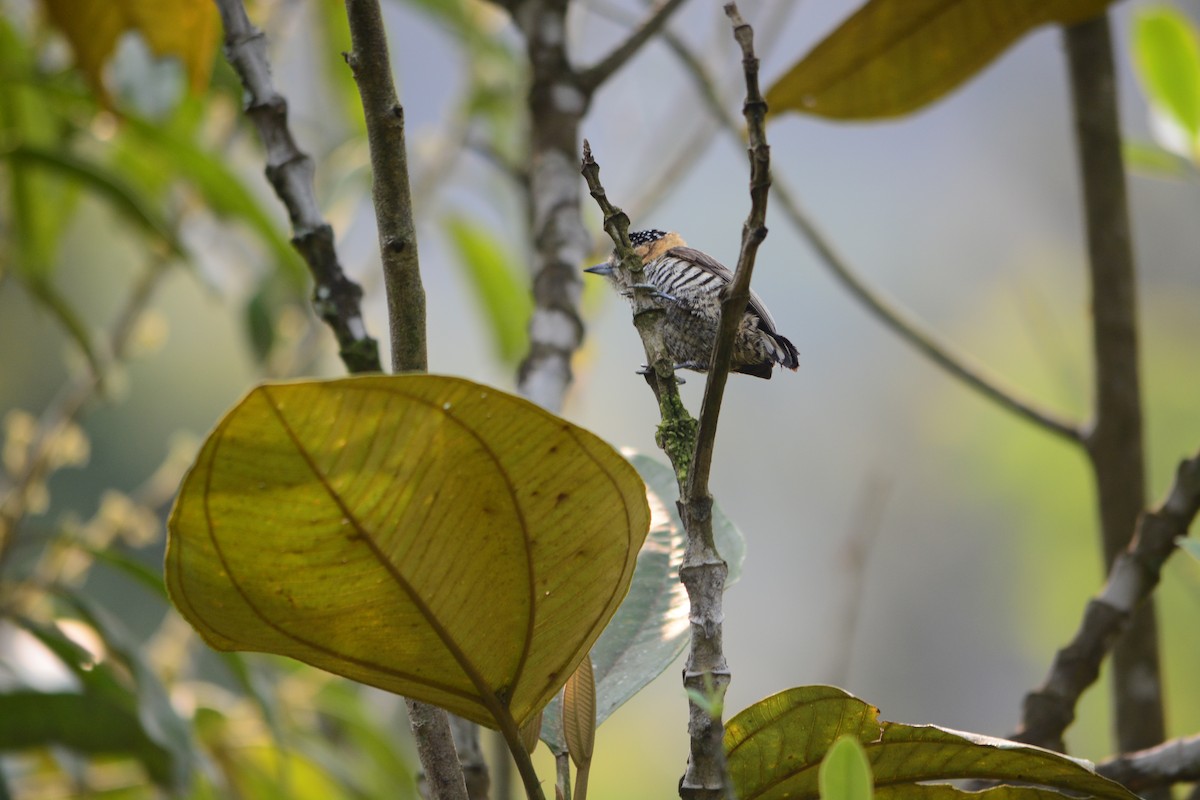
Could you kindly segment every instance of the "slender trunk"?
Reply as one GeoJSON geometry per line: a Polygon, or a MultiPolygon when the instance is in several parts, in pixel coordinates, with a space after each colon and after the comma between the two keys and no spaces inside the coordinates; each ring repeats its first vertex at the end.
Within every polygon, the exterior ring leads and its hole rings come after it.
{"type": "MultiPolygon", "coordinates": [[[[1065,29],[1080,167],[1082,178],[1092,292],[1095,418],[1085,440],[1095,479],[1106,568],[1127,547],[1145,503],[1144,453],[1136,325],[1136,285],[1117,110],[1111,36],[1106,14],[1065,29]]],[[[1144,749],[1161,741],[1165,733],[1155,610],[1151,601],[1146,601],[1114,651],[1113,678],[1116,736],[1119,751],[1144,749]]]]}

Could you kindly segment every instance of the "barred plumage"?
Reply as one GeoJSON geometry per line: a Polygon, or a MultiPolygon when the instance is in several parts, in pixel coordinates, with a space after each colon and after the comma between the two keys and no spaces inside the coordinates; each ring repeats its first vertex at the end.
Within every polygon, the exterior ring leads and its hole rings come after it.
{"type": "MultiPolygon", "coordinates": [[[[656,230],[631,232],[630,239],[644,264],[643,286],[652,290],[666,314],[665,343],[676,368],[686,368],[701,372],[707,371],[719,320],[722,291],[732,280],[733,275],[726,267],[702,252],[688,247],[678,234],[656,230]]],[[[758,295],[753,291],[735,338],[731,370],[770,380],[775,363],[794,370],[798,367],[798,351],[789,340],[776,332],[775,323],[758,295]]],[[[624,296],[632,298],[635,286],[628,271],[620,269],[615,252],[608,261],[584,271],[606,276],[624,296]]]]}

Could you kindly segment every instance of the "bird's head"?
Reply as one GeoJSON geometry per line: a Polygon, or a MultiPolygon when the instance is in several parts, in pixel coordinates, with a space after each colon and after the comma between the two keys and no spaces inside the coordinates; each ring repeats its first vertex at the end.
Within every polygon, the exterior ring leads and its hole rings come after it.
{"type": "MultiPolygon", "coordinates": [[[[672,248],[685,246],[685,241],[676,233],[652,229],[648,230],[630,232],[629,238],[635,252],[642,260],[643,264],[650,263],[672,248]]],[[[620,260],[615,249],[605,262],[585,269],[585,272],[601,275],[609,278],[615,282],[619,282],[620,260]]]]}

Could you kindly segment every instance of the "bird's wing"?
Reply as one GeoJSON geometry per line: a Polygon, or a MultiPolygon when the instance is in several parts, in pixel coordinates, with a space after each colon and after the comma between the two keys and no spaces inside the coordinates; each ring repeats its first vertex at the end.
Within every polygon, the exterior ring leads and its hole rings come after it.
{"type": "MultiPolygon", "coordinates": [[[[700,250],[685,246],[672,248],[667,254],[691,261],[703,269],[712,272],[726,285],[730,284],[733,279],[733,273],[725,266],[700,250]]],[[[777,334],[775,324],[773,319],[759,296],[751,289],[747,311],[757,316],[760,320],[759,329],[773,335],[777,334]]]]}

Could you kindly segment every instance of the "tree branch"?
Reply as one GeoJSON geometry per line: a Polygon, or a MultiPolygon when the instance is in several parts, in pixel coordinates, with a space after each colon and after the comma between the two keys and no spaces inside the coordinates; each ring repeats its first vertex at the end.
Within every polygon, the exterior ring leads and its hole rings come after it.
{"type": "Polygon", "coordinates": [[[617,47],[593,66],[579,71],[578,76],[578,84],[586,92],[590,94],[630,60],[666,23],[672,14],[682,5],[685,0],[662,0],[656,8],[652,10],[645,20],[617,47]]]}
{"type": "Polygon", "coordinates": [[[526,0],[509,6],[525,37],[531,76],[528,108],[530,128],[529,167],[527,171],[533,265],[534,310],[529,326],[530,350],[518,371],[518,391],[525,397],[550,411],[559,412],[572,378],[571,359],[583,339],[583,324],[579,311],[582,283],[579,269],[590,249],[590,240],[583,221],[576,166],[579,149],[579,125],[588,107],[590,96],[580,88],[567,56],[566,15],[567,3],[526,0]]]}
{"type": "Polygon", "coordinates": [[[1059,751],[1064,751],[1063,733],[1074,719],[1074,708],[1083,692],[1097,679],[1102,661],[1134,619],[1136,609],[1147,601],[1158,583],[1162,566],[1176,548],[1178,539],[1186,535],[1200,508],[1200,457],[1199,453],[1179,465],[1174,482],[1164,502],[1156,510],[1144,512],[1138,520],[1136,533],[1130,547],[1115,559],[1107,581],[1101,593],[1088,603],[1080,626],[1070,643],[1056,653],[1048,676],[1042,686],[1025,697],[1021,728],[1009,738],[1059,751]]]}
{"type": "Polygon", "coordinates": [[[246,113],[255,124],[266,151],[266,176],[288,211],[293,231],[292,244],[305,260],[314,279],[313,304],[317,313],[334,332],[343,362],[350,373],[381,371],[377,343],[367,334],[360,306],[363,290],[344,274],[336,254],[332,227],[322,218],[313,189],[314,165],[312,159],[298,148],[288,125],[286,99],[275,89],[271,79],[265,37],[249,21],[241,0],[217,0],[225,32],[225,55],[242,81],[248,98],[246,113]]]}
{"type": "Polygon", "coordinates": [[[458,758],[446,712],[436,706],[406,698],[406,706],[424,775],[424,781],[430,797],[436,800],[469,800],[463,771],[458,758]]]}
{"type": "Polygon", "coordinates": [[[746,96],[743,110],[748,128],[751,208],[745,223],[735,275],[722,300],[719,325],[708,374],[691,465],[686,482],[681,481],[680,510],[688,538],[679,576],[689,595],[692,639],[684,674],[684,687],[689,693],[690,753],[686,771],[680,783],[681,798],[721,798],[732,794],[723,748],[724,725],[719,711],[731,676],[723,651],[723,596],[728,569],[715,546],[712,530],[712,498],[708,484],[718,421],[735,339],[750,298],[750,285],[758,247],[766,236],[765,217],[770,184],[769,153],[763,125],[767,108],[758,85],[759,63],[753,48],[753,31],[732,2],[723,6],[743,55],[746,96]],[[696,702],[697,695],[710,698],[706,704],[696,702]]]}
{"type": "Polygon", "coordinates": [[[1167,787],[1180,783],[1200,781],[1200,734],[1168,741],[1149,749],[1121,755],[1096,764],[1096,770],[1098,774],[1122,784],[1133,791],[1143,791],[1150,788],[1167,787]]]}
{"type": "Polygon", "coordinates": [[[346,0],[353,52],[344,56],[354,75],[363,104],[373,176],[372,190],[378,230],[391,336],[392,366],[395,371],[427,371],[425,296],[420,275],[406,155],[403,109],[398,100],[392,79],[386,38],[378,0],[346,0]]]}
{"type": "MultiPolygon", "coordinates": [[[[1064,29],[1080,172],[1082,179],[1092,298],[1095,416],[1085,441],[1095,477],[1104,558],[1107,567],[1127,548],[1139,514],[1146,504],[1144,458],[1137,340],[1136,287],[1119,127],[1112,42],[1107,15],[1103,14],[1064,29]]],[[[1145,748],[1162,741],[1165,734],[1157,627],[1153,603],[1147,602],[1114,652],[1113,673],[1114,722],[1119,751],[1126,752],[1145,748]]]]}
{"type": "MultiPolygon", "coordinates": [[[[693,562],[698,560],[692,548],[692,524],[685,515],[684,494],[696,445],[696,422],[684,407],[674,373],[674,362],[668,354],[664,334],[665,314],[641,279],[642,262],[629,241],[629,216],[610,202],[600,179],[600,167],[592,156],[592,148],[584,138],[582,174],[604,218],[604,229],[611,239],[622,269],[631,271],[633,288],[631,297],[634,308],[634,322],[646,353],[646,380],[659,403],[660,424],[654,438],[670,460],[679,486],[679,507],[688,541],[679,575],[682,582],[691,552],[693,562]]],[[[712,717],[689,697],[689,732],[695,745],[698,737],[702,751],[712,747],[713,736],[703,736],[703,728],[712,732],[712,717]]],[[[694,650],[697,626],[710,633],[709,639],[720,650],[720,622],[700,618],[693,599],[690,618],[694,650]]],[[[711,796],[724,799],[724,751],[721,751],[716,794],[696,794],[705,790],[688,788],[688,795],[682,782],[679,788],[679,796],[711,796]]],[[[726,566],[712,546],[712,519],[708,520],[708,540],[713,566],[709,574],[720,578],[720,589],[724,589],[726,566]]],[[[700,691],[706,695],[713,679],[704,684],[704,673],[689,675],[692,659],[689,655],[689,666],[684,669],[684,686],[700,685],[700,691]]],[[[721,661],[719,672],[724,678],[720,693],[728,683],[728,670],[721,661]]],[[[717,720],[715,741],[720,742],[720,720],[717,720]]],[[[695,578],[703,578],[707,573],[694,571],[695,578]]],[[[696,586],[695,579],[688,591],[689,597],[696,586]]],[[[711,759],[702,759],[700,764],[707,765],[711,759]]]]}

